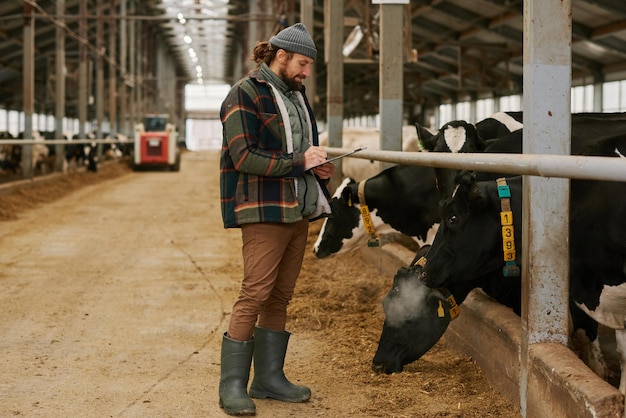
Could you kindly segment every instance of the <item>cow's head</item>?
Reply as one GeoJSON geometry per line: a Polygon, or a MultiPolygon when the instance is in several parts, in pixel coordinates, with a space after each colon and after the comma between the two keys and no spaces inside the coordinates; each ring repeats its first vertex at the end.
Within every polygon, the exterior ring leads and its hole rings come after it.
{"type": "MultiPolygon", "coordinates": [[[[442,222],[433,242],[422,276],[423,280],[431,287],[450,286],[450,282],[459,281],[476,281],[493,272],[501,271],[504,264],[502,230],[500,219],[501,206],[496,181],[477,182],[473,174],[465,171],[457,177],[454,190],[450,198],[442,202],[442,222]]],[[[515,247],[517,251],[517,260],[521,261],[521,177],[508,178],[512,193],[511,202],[515,232],[515,247]]]]}
{"type": "Polygon", "coordinates": [[[437,133],[433,134],[426,129],[416,124],[418,139],[420,143],[420,147],[428,151],[439,152],[449,152],[453,153],[464,152],[481,152],[486,146],[485,141],[479,137],[475,125],[462,120],[457,120],[445,123],[437,133]]]}
{"type": "MultiPolygon", "coordinates": [[[[474,125],[465,121],[458,120],[445,123],[440,130],[434,135],[429,136],[426,132],[418,129],[418,136],[422,147],[429,151],[437,152],[460,153],[467,153],[482,152],[489,143],[480,138],[474,125]]],[[[437,181],[437,186],[441,199],[449,198],[454,189],[454,182],[459,170],[453,169],[436,168],[435,170],[437,181]]]]}
{"type": "Polygon", "coordinates": [[[422,356],[441,338],[451,319],[449,304],[439,290],[428,288],[419,278],[422,266],[414,266],[410,268],[400,268],[395,275],[392,287],[384,299],[383,304],[385,319],[377,350],[372,363],[373,369],[377,372],[389,374],[402,371],[404,365],[414,362],[422,356]]]}
{"type": "MultiPolygon", "coordinates": [[[[346,178],[335,192],[330,202],[332,213],[326,218],[315,243],[314,242],[313,250],[317,258],[324,258],[334,254],[349,252],[365,245],[369,237],[366,233],[360,214],[357,190],[359,184],[351,178],[346,178]]],[[[370,213],[374,228],[379,229],[384,223],[380,218],[376,216],[375,210],[370,213]]]]}

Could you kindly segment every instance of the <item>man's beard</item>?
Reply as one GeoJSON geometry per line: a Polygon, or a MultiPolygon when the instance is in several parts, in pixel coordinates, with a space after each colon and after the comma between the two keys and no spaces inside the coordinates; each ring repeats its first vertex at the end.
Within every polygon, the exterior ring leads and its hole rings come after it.
{"type": "Polygon", "coordinates": [[[291,77],[288,76],[285,71],[283,67],[279,71],[279,76],[287,86],[290,91],[300,91],[302,86],[301,82],[295,80],[295,78],[291,77]]]}

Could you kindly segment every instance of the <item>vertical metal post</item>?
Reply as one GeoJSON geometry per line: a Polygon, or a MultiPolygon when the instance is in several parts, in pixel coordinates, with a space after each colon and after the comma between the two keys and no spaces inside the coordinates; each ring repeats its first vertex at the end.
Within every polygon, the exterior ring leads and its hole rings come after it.
{"type": "MultiPolygon", "coordinates": [[[[55,78],[56,82],[55,89],[55,138],[63,138],[63,122],[65,115],[65,48],[65,30],[61,25],[57,25],[55,30],[56,32],[56,55],[55,78]]],[[[62,143],[54,146],[56,151],[55,166],[55,170],[61,171],[63,167],[64,155],[62,143]]],[[[60,23],[64,23],[65,7],[65,0],[57,0],[56,11],[60,23]]]]}
{"type": "Polygon", "coordinates": [[[137,51],[146,51],[145,38],[145,30],[146,25],[141,21],[137,21],[136,37],[135,44],[135,55],[132,55],[136,61],[135,74],[135,93],[136,115],[138,121],[143,121],[144,112],[143,103],[144,88],[143,83],[144,82],[143,77],[145,57],[145,52],[142,54],[138,54],[137,51]]]}
{"type": "MultiPolygon", "coordinates": [[[[96,88],[95,101],[96,111],[97,133],[96,135],[99,140],[103,137],[104,102],[104,70],[103,55],[105,47],[104,44],[104,0],[97,0],[96,5],[97,10],[96,25],[96,47],[97,51],[96,56],[96,88]]],[[[98,144],[98,155],[102,155],[102,144],[98,144]]]]}
{"type": "MultiPolygon", "coordinates": [[[[313,0],[300,0],[300,11],[301,21],[307,28],[313,39],[315,39],[314,34],[315,30],[314,21],[314,9],[313,0]]],[[[310,77],[305,80],[304,84],[306,88],[307,97],[308,97],[314,110],[316,110],[315,97],[316,99],[316,85],[315,80],[316,76],[315,67],[315,63],[312,67],[310,77]]],[[[318,55],[316,62],[320,61],[321,57],[318,55]]]]}
{"type": "MultiPolygon", "coordinates": [[[[328,143],[330,147],[342,147],[343,110],[344,102],[344,70],[342,48],[343,44],[344,16],[344,0],[324,0],[324,9],[325,49],[326,54],[325,59],[327,67],[327,119],[328,143]]],[[[342,178],[341,161],[334,163],[337,167],[333,181],[338,178],[342,178]]]]}
{"type": "MultiPolygon", "coordinates": [[[[380,80],[379,91],[380,113],[380,150],[402,151],[403,92],[403,37],[402,30],[404,26],[402,23],[404,6],[408,1],[397,0],[393,4],[386,2],[380,5],[381,40],[379,64],[380,80]]],[[[388,163],[382,163],[381,169],[388,168],[394,164],[388,163]]]]}
{"type": "Polygon", "coordinates": [[[469,120],[473,122],[473,123],[477,122],[477,105],[476,98],[477,97],[473,96],[469,103],[469,120]]]}
{"type": "Polygon", "coordinates": [[[593,84],[593,107],[592,112],[603,112],[603,85],[602,80],[595,80],[593,84]]]}
{"type": "MultiPolygon", "coordinates": [[[[520,401],[523,416],[528,412],[528,401],[538,389],[529,385],[529,372],[532,367],[530,353],[533,344],[548,342],[567,344],[569,271],[569,179],[547,178],[525,175],[523,190],[522,236],[524,257],[522,261],[522,327],[520,401]]],[[[556,2],[524,0],[524,118],[523,153],[568,155],[570,151],[571,118],[570,113],[571,63],[571,0],[556,2]]]]}
{"type": "MultiPolygon", "coordinates": [[[[33,139],[34,91],[34,44],[35,36],[34,19],[33,17],[34,13],[32,5],[24,2],[23,55],[23,97],[24,125],[24,139],[33,139]]],[[[26,178],[32,177],[34,170],[32,162],[33,145],[26,145],[22,147],[22,164],[23,176],[26,178]]]]}
{"type": "Polygon", "coordinates": [[[119,130],[126,135],[130,134],[128,125],[127,104],[127,61],[127,32],[128,24],[125,18],[127,14],[127,0],[120,0],[120,11],[119,11],[121,18],[119,23],[120,27],[119,47],[120,77],[121,84],[119,90],[120,99],[119,104],[120,114],[119,119],[120,121],[119,130]]]}
{"type": "MultiPolygon", "coordinates": [[[[109,92],[108,96],[109,104],[109,113],[110,133],[112,138],[114,138],[118,130],[117,125],[117,102],[116,61],[116,55],[117,23],[114,19],[110,19],[108,24],[109,30],[109,45],[108,54],[110,58],[108,67],[109,79],[109,92]]],[[[116,0],[110,0],[110,5],[109,14],[114,16],[116,8],[116,0]]]]}
{"type": "MultiPolygon", "coordinates": [[[[129,100],[130,102],[130,118],[131,124],[130,129],[134,136],[135,125],[140,121],[137,110],[137,97],[136,93],[137,87],[136,58],[137,44],[136,46],[137,38],[137,21],[130,21],[129,46],[129,72],[131,79],[131,88],[129,100]]],[[[131,1],[129,11],[131,15],[135,14],[135,2],[131,1]]]]}
{"type": "Polygon", "coordinates": [[[87,136],[85,131],[87,119],[88,93],[88,68],[87,55],[88,33],[87,10],[87,2],[81,0],[79,8],[80,17],[79,26],[80,39],[79,48],[79,86],[78,105],[79,127],[79,137],[84,138],[87,136]]]}

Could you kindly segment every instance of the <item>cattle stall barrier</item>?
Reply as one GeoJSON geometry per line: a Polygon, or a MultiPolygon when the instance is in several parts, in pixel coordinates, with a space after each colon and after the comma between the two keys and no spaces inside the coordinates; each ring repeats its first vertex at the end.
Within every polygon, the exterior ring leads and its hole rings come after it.
{"type": "MultiPolygon", "coordinates": [[[[364,150],[345,158],[359,158],[406,165],[417,165],[441,168],[449,168],[517,175],[530,175],[534,176],[626,182],[626,159],[609,157],[569,155],[527,154],[473,153],[407,152],[403,151],[372,151],[364,150]]],[[[337,156],[354,150],[340,148],[326,148],[329,156],[337,156]]]]}
{"type": "MultiPolygon", "coordinates": [[[[461,306],[463,314],[451,323],[445,334],[448,344],[463,353],[470,356],[485,373],[491,385],[519,408],[521,400],[520,392],[522,375],[521,346],[523,339],[522,320],[509,309],[493,301],[479,289],[474,289],[461,306]]],[[[618,390],[591,371],[568,347],[559,343],[549,342],[533,344],[532,362],[527,365],[534,371],[526,374],[529,380],[528,385],[533,385],[545,395],[540,399],[527,399],[528,403],[542,403],[529,409],[543,411],[552,416],[583,417],[626,417],[624,397],[618,390]]],[[[626,182],[626,159],[609,157],[533,154],[504,154],[411,152],[378,150],[374,151],[365,150],[345,158],[359,158],[406,165],[419,165],[441,168],[449,168],[518,175],[626,182]]],[[[409,266],[414,254],[400,244],[391,243],[381,248],[362,248],[361,253],[364,260],[375,264],[381,272],[392,277],[400,266],[409,266]]],[[[338,156],[351,150],[343,148],[326,148],[329,156],[338,156]]]]}
{"type": "MultiPolygon", "coordinates": [[[[33,145],[64,145],[87,144],[94,144],[98,145],[103,144],[122,144],[120,145],[134,144],[133,140],[124,140],[115,138],[95,139],[84,138],[70,139],[57,138],[53,139],[21,139],[0,139],[0,145],[5,145],[20,146],[28,150],[23,157],[22,163],[26,162],[29,166],[24,168],[24,177],[29,178],[33,175],[32,159],[31,158],[33,145]]],[[[61,159],[63,158],[60,154],[57,158],[61,159]]]]}

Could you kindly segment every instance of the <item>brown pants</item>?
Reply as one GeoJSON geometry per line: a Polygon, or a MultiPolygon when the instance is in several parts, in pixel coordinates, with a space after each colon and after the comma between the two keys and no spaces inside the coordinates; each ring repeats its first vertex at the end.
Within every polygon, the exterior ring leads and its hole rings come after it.
{"type": "Polygon", "coordinates": [[[242,226],[242,252],[244,264],[244,275],[239,296],[233,307],[227,335],[234,340],[247,341],[251,339],[257,320],[260,327],[276,331],[285,331],[287,305],[293,296],[296,280],[300,272],[305,251],[308,231],[308,218],[298,222],[289,224],[269,223],[246,224],[242,226]]]}

